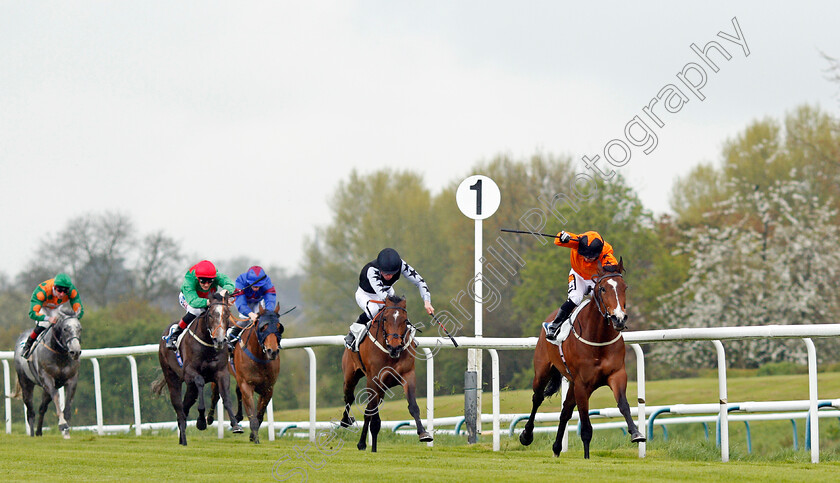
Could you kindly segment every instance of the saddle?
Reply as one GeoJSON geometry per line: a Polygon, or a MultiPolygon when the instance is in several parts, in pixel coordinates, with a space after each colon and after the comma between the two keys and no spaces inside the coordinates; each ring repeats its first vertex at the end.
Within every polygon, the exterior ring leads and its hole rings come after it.
{"type": "MultiPolygon", "coordinates": [[[[561,353],[562,351],[561,343],[568,337],[571,332],[572,326],[579,313],[592,299],[586,299],[574,309],[569,318],[563,321],[556,337],[554,340],[546,340],[549,342],[560,347],[561,353]]],[[[550,323],[546,322],[543,322],[543,327],[547,334],[548,332],[550,323]]]]}

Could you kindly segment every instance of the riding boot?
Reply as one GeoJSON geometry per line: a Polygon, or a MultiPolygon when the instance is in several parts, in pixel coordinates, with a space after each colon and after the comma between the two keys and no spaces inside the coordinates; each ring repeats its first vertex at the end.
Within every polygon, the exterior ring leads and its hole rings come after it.
{"type": "Polygon", "coordinates": [[[370,320],[366,313],[362,313],[352,325],[344,341],[347,348],[354,352],[358,351],[356,344],[357,338],[362,335],[366,327],[367,322],[370,320]]]}
{"type": "Polygon", "coordinates": [[[171,325],[168,335],[163,337],[163,339],[165,342],[166,348],[174,351],[177,347],[176,348],[177,341],[180,335],[186,327],[186,324],[182,320],[177,324],[171,325]],[[181,327],[182,324],[185,327],[181,327]]]}
{"type": "Polygon", "coordinates": [[[229,352],[233,352],[236,344],[240,339],[241,333],[243,329],[236,325],[234,325],[227,330],[226,336],[228,343],[229,352]]]}
{"type": "Polygon", "coordinates": [[[546,335],[546,340],[555,340],[556,337],[562,324],[570,315],[576,306],[571,300],[567,300],[560,308],[555,318],[549,326],[546,335]]]}
{"type": "MultiPolygon", "coordinates": [[[[20,355],[25,359],[28,359],[35,340],[37,339],[32,336],[26,338],[26,340],[20,355]]],[[[34,336],[34,331],[33,334],[34,336]]]]}

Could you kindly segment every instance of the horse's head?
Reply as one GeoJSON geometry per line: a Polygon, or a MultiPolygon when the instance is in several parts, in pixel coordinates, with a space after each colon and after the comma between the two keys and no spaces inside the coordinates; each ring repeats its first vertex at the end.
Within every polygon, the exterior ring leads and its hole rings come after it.
{"type": "Polygon", "coordinates": [[[284,328],[279,319],[279,305],[276,305],[275,311],[266,311],[261,307],[260,314],[257,320],[257,329],[258,339],[263,352],[269,360],[275,360],[279,353],[280,346],[279,344],[284,328]]]}
{"type": "Polygon", "coordinates": [[[599,267],[599,272],[595,278],[594,297],[599,310],[604,317],[611,322],[614,329],[618,331],[623,331],[626,327],[628,317],[625,308],[626,293],[627,285],[623,278],[622,273],[624,272],[623,259],[620,259],[617,266],[599,267]]]}
{"type": "Polygon", "coordinates": [[[229,294],[223,296],[217,293],[213,293],[209,299],[205,315],[206,323],[206,328],[212,341],[213,346],[216,350],[220,350],[226,347],[226,334],[228,322],[230,316],[229,303],[229,294]]]}
{"type": "Polygon", "coordinates": [[[78,360],[81,353],[81,346],[80,341],[82,326],[73,309],[66,305],[62,305],[59,309],[59,316],[53,328],[53,337],[57,347],[65,350],[71,359],[78,360]]]}
{"type": "Polygon", "coordinates": [[[380,320],[381,327],[384,331],[385,347],[392,358],[399,358],[406,344],[406,338],[408,335],[408,318],[406,308],[406,301],[404,297],[389,296],[385,301],[385,307],[376,315],[380,320]]]}

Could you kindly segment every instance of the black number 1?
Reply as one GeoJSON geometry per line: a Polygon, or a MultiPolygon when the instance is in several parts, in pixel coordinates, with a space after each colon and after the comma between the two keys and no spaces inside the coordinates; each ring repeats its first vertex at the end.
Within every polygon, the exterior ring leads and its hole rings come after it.
{"type": "Polygon", "coordinates": [[[482,208],[482,198],[481,194],[482,186],[482,180],[478,179],[474,185],[470,186],[470,190],[476,190],[476,214],[481,216],[482,208]]]}

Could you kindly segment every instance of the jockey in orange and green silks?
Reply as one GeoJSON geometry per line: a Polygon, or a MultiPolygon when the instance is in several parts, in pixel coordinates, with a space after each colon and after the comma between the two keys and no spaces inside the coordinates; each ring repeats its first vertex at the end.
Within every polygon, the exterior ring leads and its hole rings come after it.
{"type": "Polygon", "coordinates": [[[555,245],[571,248],[570,258],[571,268],[569,275],[568,298],[560,308],[554,321],[550,324],[546,336],[550,340],[554,339],[562,323],[582,301],[584,296],[594,287],[593,277],[598,273],[599,265],[607,271],[614,270],[618,266],[618,261],[613,254],[613,247],[604,241],[600,234],[594,231],[588,231],[579,235],[568,232],[560,231],[554,240],[555,245]]]}
{"type": "MultiPolygon", "coordinates": [[[[178,337],[195,318],[201,315],[208,305],[208,299],[212,294],[217,292],[221,295],[231,294],[234,290],[234,285],[230,278],[224,274],[218,272],[212,262],[206,260],[202,260],[189,269],[184,278],[179,296],[179,303],[187,312],[178,323],[171,326],[168,335],[162,337],[169,349],[175,350],[178,337]]],[[[231,298],[230,304],[235,300],[231,298]]]]}
{"type": "Polygon", "coordinates": [[[35,327],[25,343],[22,353],[23,357],[27,358],[32,345],[39,335],[56,322],[58,306],[69,303],[76,314],[78,319],[82,319],[84,312],[84,308],[78,291],[67,274],[59,273],[55,278],[47,280],[39,284],[32,293],[29,315],[36,323],[35,327]]]}

